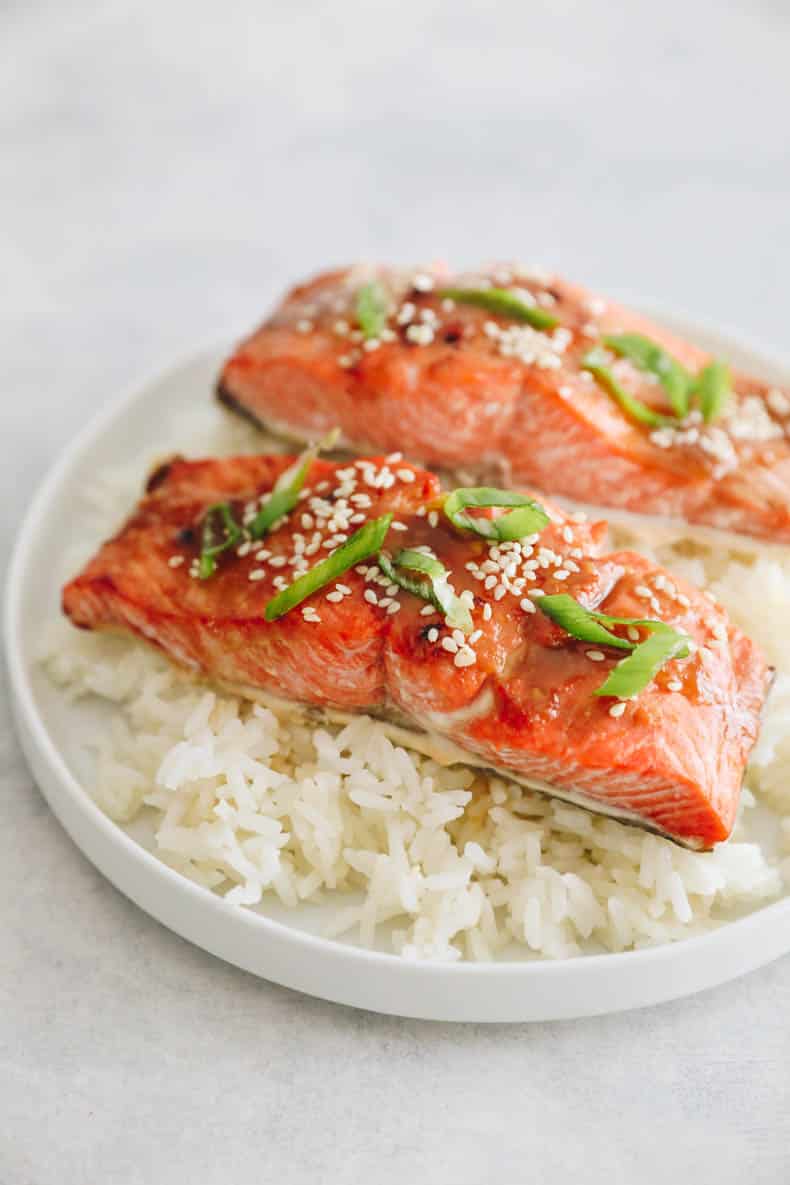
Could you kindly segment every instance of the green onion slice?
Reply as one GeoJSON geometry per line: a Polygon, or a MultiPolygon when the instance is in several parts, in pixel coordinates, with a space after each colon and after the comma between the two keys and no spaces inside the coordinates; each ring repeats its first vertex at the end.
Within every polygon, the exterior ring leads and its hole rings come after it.
{"type": "Polygon", "coordinates": [[[581,364],[582,368],[590,372],[614,399],[628,416],[638,422],[654,428],[670,426],[677,427],[678,419],[659,414],[625,390],[617,381],[608,365],[608,359],[604,351],[596,348],[587,353],[583,358],[581,364]]]}
{"type": "Polygon", "coordinates": [[[605,681],[594,693],[598,696],[612,696],[623,699],[635,696],[650,682],[661,667],[670,659],[687,657],[689,653],[687,637],[662,622],[643,623],[650,631],[648,637],[641,643],[637,645],[631,654],[622,660],[614,667],[605,681]]]}
{"type": "Polygon", "coordinates": [[[386,294],[381,284],[375,281],[366,284],[359,289],[356,296],[356,318],[365,340],[378,338],[386,325],[388,313],[388,302],[386,294]]]}
{"type": "Polygon", "coordinates": [[[413,549],[403,549],[390,560],[384,553],[380,554],[377,561],[382,572],[391,582],[434,605],[444,616],[448,626],[470,633],[473,629],[472,617],[467,607],[453,591],[448,582],[449,572],[442,563],[434,557],[413,549]],[[424,575],[428,580],[413,579],[399,569],[415,571],[424,575]]]}
{"type": "Polygon", "coordinates": [[[437,294],[440,298],[451,299],[460,304],[466,304],[482,308],[494,314],[528,324],[536,329],[545,330],[554,328],[559,322],[559,318],[539,307],[528,304],[510,291],[500,288],[478,289],[452,288],[440,289],[437,294]]]}
{"type": "Polygon", "coordinates": [[[633,619],[616,617],[588,610],[568,594],[545,595],[535,601],[537,607],[572,636],[582,641],[610,646],[632,652],[614,667],[605,681],[594,693],[598,696],[612,696],[624,699],[637,695],[648,684],[662,666],[671,659],[688,657],[690,653],[688,637],[664,623],[653,619],[633,619]],[[606,626],[620,625],[643,628],[648,634],[646,639],[637,643],[613,634],[606,626]]]}
{"type": "Polygon", "coordinates": [[[212,576],[216,569],[216,556],[234,546],[242,537],[242,530],[234,518],[228,501],[208,506],[203,519],[198,574],[200,579],[207,579],[212,576]]]}
{"type": "Polygon", "coordinates": [[[446,516],[456,528],[469,530],[486,539],[497,541],[517,540],[540,531],[550,522],[549,516],[541,505],[533,500],[516,492],[489,487],[468,487],[454,490],[445,499],[443,507],[446,516]],[[463,512],[469,507],[516,507],[511,512],[494,519],[475,517],[463,512]]]}
{"type": "Polygon", "coordinates": [[[260,539],[271,528],[272,524],[285,515],[296,505],[310,468],[320,451],[332,448],[339,434],[339,429],[334,429],[318,443],[304,451],[289,468],[280,475],[275,484],[269,497],[250,524],[248,530],[253,539],[260,539]]]}
{"type": "Polygon", "coordinates": [[[722,414],[729,400],[731,389],[731,377],[729,368],[726,363],[714,360],[701,370],[693,382],[692,393],[698,400],[701,413],[705,422],[710,422],[722,414]]]}
{"type": "Polygon", "coordinates": [[[321,588],[335,580],[349,569],[377,552],[383,543],[393,517],[390,512],[378,518],[368,521],[347,540],[311,569],[274,597],[265,608],[265,620],[272,621],[279,619],[321,588]]]}
{"type": "Polygon", "coordinates": [[[674,414],[681,419],[687,415],[689,408],[689,396],[692,382],[692,378],[682,365],[658,344],[641,335],[633,333],[606,336],[602,339],[605,345],[619,356],[627,359],[642,371],[651,373],[658,378],[667,395],[674,414]]]}

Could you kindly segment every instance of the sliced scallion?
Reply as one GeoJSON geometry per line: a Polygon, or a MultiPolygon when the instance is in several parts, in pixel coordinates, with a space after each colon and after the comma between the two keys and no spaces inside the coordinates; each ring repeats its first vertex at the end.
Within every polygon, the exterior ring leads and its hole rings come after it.
{"type": "Polygon", "coordinates": [[[242,537],[242,531],[234,518],[228,501],[208,506],[203,518],[201,540],[201,551],[199,559],[198,574],[200,579],[209,579],[216,571],[216,556],[234,546],[242,537]]]}
{"type": "Polygon", "coordinates": [[[304,451],[290,467],[279,476],[268,499],[260,509],[248,528],[250,535],[255,539],[261,539],[275,522],[289,512],[296,504],[311,466],[321,450],[330,449],[334,444],[339,434],[339,429],[334,429],[321,441],[304,451]]]}
{"type": "Polygon", "coordinates": [[[606,346],[618,355],[630,361],[640,370],[655,375],[665,390],[674,414],[679,418],[685,417],[689,409],[689,395],[692,381],[692,377],[680,363],[658,344],[639,334],[627,333],[604,336],[603,341],[606,346]]]}
{"type": "Polygon", "coordinates": [[[694,380],[692,390],[693,396],[699,401],[699,408],[705,422],[710,422],[722,414],[729,400],[731,389],[731,377],[729,368],[726,363],[714,360],[701,370],[694,380]]]}
{"type": "Polygon", "coordinates": [[[473,629],[472,617],[467,607],[454,592],[448,582],[449,572],[442,563],[434,557],[413,549],[403,549],[390,560],[384,553],[379,555],[377,562],[382,572],[391,582],[434,605],[444,616],[448,625],[469,634],[473,629]],[[402,569],[418,572],[427,579],[422,580],[409,577],[402,569]]]}
{"type": "Polygon", "coordinates": [[[538,306],[529,304],[509,290],[500,288],[470,289],[452,287],[439,290],[438,297],[445,299],[450,299],[460,304],[467,304],[484,309],[494,314],[525,323],[539,330],[553,329],[559,322],[557,317],[538,306]]]}
{"type": "Polygon", "coordinates": [[[567,593],[536,598],[535,605],[547,616],[573,637],[585,642],[605,645],[632,652],[614,667],[605,681],[594,693],[598,696],[611,696],[625,699],[638,694],[651,680],[664,663],[673,658],[684,658],[690,654],[688,637],[663,622],[651,619],[634,619],[617,617],[588,610],[567,593]],[[634,642],[614,634],[607,628],[614,625],[641,628],[649,635],[641,642],[634,642]]]}
{"type": "Polygon", "coordinates": [[[388,303],[387,296],[381,284],[376,281],[372,281],[362,286],[358,291],[356,297],[356,318],[365,340],[379,338],[386,325],[388,313],[388,303]]]}
{"type": "Polygon", "coordinates": [[[617,381],[608,365],[608,358],[605,352],[597,348],[588,352],[583,358],[581,364],[582,368],[590,372],[630,418],[653,428],[670,426],[677,427],[678,419],[659,414],[625,390],[617,381]]]}
{"type": "Polygon", "coordinates": [[[385,538],[393,517],[390,512],[378,518],[369,521],[357,530],[352,536],[306,573],[276,595],[266,606],[264,618],[268,621],[273,621],[283,616],[321,588],[335,580],[352,567],[378,552],[385,538]]]}
{"type": "Polygon", "coordinates": [[[666,624],[658,622],[643,623],[649,632],[647,638],[635,647],[632,653],[622,660],[614,667],[605,681],[594,693],[598,696],[611,696],[624,699],[634,696],[647,686],[661,667],[670,659],[687,657],[689,653],[687,638],[666,624]]]}
{"type": "Polygon", "coordinates": [[[495,541],[508,541],[517,540],[540,531],[549,523],[549,516],[540,504],[529,498],[516,492],[489,487],[468,487],[454,490],[444,499],[443,512],[456,528],[471,531],[484,538],[495,541]],[[464,512],[469,508],[491,508],[516,507],[509,513],[493,519],[472,516],[464,512]]]}

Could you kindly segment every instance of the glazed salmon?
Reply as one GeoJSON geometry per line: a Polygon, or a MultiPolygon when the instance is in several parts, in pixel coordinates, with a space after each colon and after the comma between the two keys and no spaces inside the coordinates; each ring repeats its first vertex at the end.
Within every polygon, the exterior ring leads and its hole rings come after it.
{"type": "Polygon", "coordinates": [[[447,738],[470,763],[494,768],[532,787],[664,834],[688,846],[705,849],[729,836],[735,818],[743,772],[756,735],[769,678],[763,656],[708,596],[676,579],[634,552],[606,552],[606,526],[546,505],[543,528],[517,540],[490,541],[451,522],[436,476],[392,455],[342,465],[312,460],[297,504],[260,539],[251,539],[250,523],[293,460],[279,456],[247,456],[217,460],[172,460],[154,473],[133,516],[63,590],[63,608],[77,627],[128,631],[153,643],[178,663],[212,678],[317,709],[369,713],[410,729],[413,736],[447,738]],[[603,612],[616,618],[662,620],[689,639],[689,656],[668,660],[636,695],[620,699],[596,693],[624,655],[621,649],[582,641],[537,607],[542,598],[562,594],[585,611],[603,612]],[[263,614],[273,597],[291,594],[294,583],[386,515],[393,516],[380,550],[329,581],[274,621],[263,614]],[[381,569],[401,549],[414,549],[442,565],[455,601],[471,618],[463,629],[447,624],[447,614],[418,591],[404,589],[381,569]],[[240,524],[247,524],[201,576],[206,523],[218,503],[240,524]]]}
{"type": "Polygon", "coordinates": [[[455,277],[438,269],[415,272],[357,267],[323,275],[291,291],[270,318],[235,350],[222,369],[217,388],[220,399],[272,431],[297,440],[311,440],[339,424],[346,444],[356,452],[399,449],[420,463],[477,481],[494,477],[498,485],[529,486],[579,504],[676,519],[698,526],[784,543],[790,542],[790,393],[748,375],[704,370],[711,360],[701,350],[641,316],[554,276],[510,266],[455,277]],[[661,380],[667,357],[687,382],[686,407],[673,408],[661,380]],[[654,369],[608,347],[613,339],[664,352],[654,369]],[[360,295],[373,284],[385,309],[377,324],[360,324],[360,295]],[[717,378],[727,387],[720,408],[707,407],[695,381],[703,374],[717,378]],[[609,385],[585,365],[593,351],[626,396],[618,401],[609,385]],[[490,292],[510,297],[492,309],[468,302],[469,295],[490,292]]]}

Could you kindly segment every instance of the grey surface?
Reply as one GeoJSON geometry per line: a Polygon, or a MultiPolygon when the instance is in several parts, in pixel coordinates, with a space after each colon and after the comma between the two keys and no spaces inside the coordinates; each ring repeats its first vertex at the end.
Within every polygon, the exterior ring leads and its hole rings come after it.
{"type": "MultiPolygon", "coordinates": [[[[790,10],[783,0],[723,4],[401,3],[78,3],[0,2],[0,337],[2,348],[0,507],[4,557],[25,501],[63,444],[123,384],[205,337],[245,328],[286,281],[323,264],[376,255],[397,259],[518,257],[547,262],[586,281],[746,330],[788,349],[790,10]]],[[[128,904],[90,867],[53,821],[26,772],[4,711],[0,731],[0,1184],[6,1185],[95,1183],[402,1182],[460,1185],[489,1181],[776,1184],[790,1178],[790,959],[701,997],[627,1016],[529,1027],[448,1027],[360,1015],[257,982],[183,943],[128,904]]]]}

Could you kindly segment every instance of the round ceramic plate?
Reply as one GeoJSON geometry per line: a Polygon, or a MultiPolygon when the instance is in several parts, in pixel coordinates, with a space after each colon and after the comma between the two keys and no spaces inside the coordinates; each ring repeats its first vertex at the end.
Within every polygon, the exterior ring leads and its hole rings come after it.
{"type": "MultiPolygon", "coordinates": [[[[211,388],[225,348],[203,351],[108,406],[64,455],[41,488],[21,528],[10,570],[6,608],[5,639],[14,711],[21,742],[40,789],[75,843],[115,886],[160,922],[209,952],[266,979],[337,1002],[388,1013],[437,1020],[522,1021],[584,1016],[647,1005],[701,990],[754,969],[790,949],[790,901],[783,899],[708,933],[673,944],[619,954],[592,955],[554,962],[533,960],[448,964],[418,963],[319,936],[329,905],[287,911],[273,902],[256,912],[229,904],[168,868],[149,852],[139,828],[124,829],[102,814],[80,782],[87,779],[77,740],[101,725],[90,705],[68,705],[37,668],[33,649],[42,624],[58,612],[58,586],[54,575],[78,528],[74,511],[86,474],[129,463],[156,443],[164,418],[183,423],[201,405],[209,406],[211,388]]],[[[736,335],[718,333],[665,316],[663,322],[714,352],[773,381],[790,384],[790,365],[746,344],[736,335]]]]}

